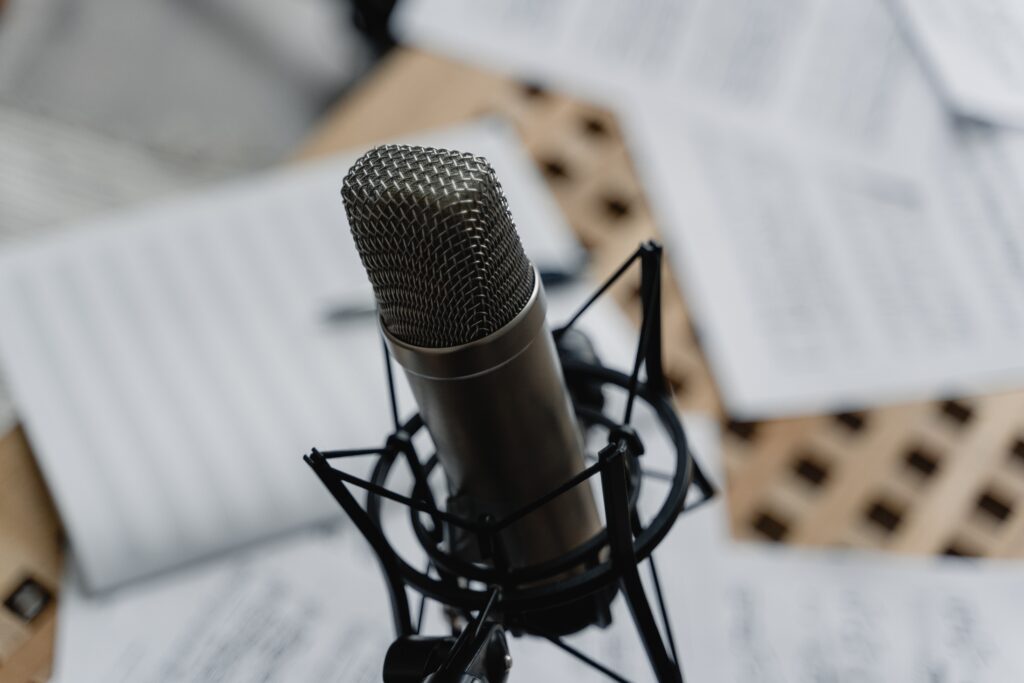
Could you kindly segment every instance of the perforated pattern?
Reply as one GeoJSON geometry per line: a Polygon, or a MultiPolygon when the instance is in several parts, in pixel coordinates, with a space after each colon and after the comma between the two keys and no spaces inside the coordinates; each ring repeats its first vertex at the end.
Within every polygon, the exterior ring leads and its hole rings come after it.
{"type": "Polygon", "coordinates": [[[461,152],[403,145],[384,145],[369,151],[356,162],[344,180],[342,195],[356,246],[374,289],[383,322],[391,334],[410,344],[434,348],[464,344],[491,334],[513,319],[527,304],[534,285],[534,270],[525,255],[495,172],[485,159],[461,152]]]}

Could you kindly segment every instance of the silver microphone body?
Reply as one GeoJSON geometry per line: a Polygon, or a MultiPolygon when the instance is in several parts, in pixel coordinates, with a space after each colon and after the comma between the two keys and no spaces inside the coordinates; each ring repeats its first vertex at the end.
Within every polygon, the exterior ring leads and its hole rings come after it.
{"type": "MultiPolygon", "coordinates": [[[[450,505],[457,512],[475,519],[488,515],[497,521],[557,488],[584,469],[582,436],[572,410],[552,336],[546,322],[546,303],[540,276],[535,276],[533,293],[520,314],[497,331],[481,339],[462,345],[444,348],[427,348],[410,345],[396,338],[382,325],[391,353],[404,370],[449,481],[452,494],[450,505]]],[[[601,527],[591,489],[585,483],[566,492],[509,526],[500,536],[510,566],[518,567],[554,559],[596,535],[601,527]]]]}
{"type": "MultiPolygon", "coordinates": [[[[405,371],[449,482],[449,509],[475,521],[486,514],[498,521],[559,487],[584,469],[582,436],[573,412],[552,338],[545,321],[546,307],[541,279],[524,252],[497,176],[485,159],[461,152],[401,145],[385,145],[369,151],[352,166],[341,188],[353,239],[374,290],[381,326],[393,355],[405,371]]],[[[519,567],[557,558],[600,532],[601,527],[590,485],[582,483],[506,527],[497,537],[500,561],[519,567]]],[[[473,561],[474,537],[448,529],[454,552],[473,561]]]]}

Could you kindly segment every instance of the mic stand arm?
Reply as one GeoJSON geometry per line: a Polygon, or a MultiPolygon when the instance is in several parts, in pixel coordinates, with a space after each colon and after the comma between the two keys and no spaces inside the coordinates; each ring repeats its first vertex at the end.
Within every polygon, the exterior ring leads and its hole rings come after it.
{"type": "MultiPolygon", "coordinates": [[[[628,476],[626,464],[628,457],[640,455],[632,450],[628,436],[613,441],[599,452],[599,460],[605,468],[601,478],[611,559],[620,573],[619,585],[636,627],[641,641],[659,683],[683,683],[680,667],[666,647],[640,577],[634,547],[628,507],[628,476]]],[[[670,626],[666,623],[666,628],[671,635],[670,626]]],[[[662,598],[659,591],[658,598],[661,604],[662,598]]]]}

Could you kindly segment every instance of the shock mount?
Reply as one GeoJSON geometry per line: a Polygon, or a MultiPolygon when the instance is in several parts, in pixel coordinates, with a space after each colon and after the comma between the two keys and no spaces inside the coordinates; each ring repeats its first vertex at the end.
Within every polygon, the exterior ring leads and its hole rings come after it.
{"type": "Polygon", "coordinates": [[[439,470],[437,453],[421,459],[412,439],[425,426],[419,414],[400,420],[391,361],[386,343],[383,347],[394,430],[381,447],[313,452],[303,457],[375,551],[390,597],[392,619],[397,636],[384,661],[383,680],[387,683],[499,683],[507,680],[512,664],[505,633],[543,637],[613,681],[628,679],[565,641],[563,636],[589,625],[606,626],[610,621],[609,604],[619,592],[626,602],[655,679],[661,683],[682,683],[681,665],[653,554],[680,514],[713,497],[714,488],[694,460],[663,374],[661,303],[662,247],[651,240],[642,244],[553,335],[575,412],[582,427],[607,431],[607,444],[587,459],[592,463],[573,478],[503,518],[466,519],[439,506],[428,481],[439,470]],[[585,485],[598,477],[606,526],[595,536],[557,559],[524,567],[509,567],[504,559],[498,532],[574,487],[585,485]],[[640,262],[642,317],[634,361],[629,374],[602,366],[585,335],[574,327],[582,315],[635,263],[640,262]],[[674,449],[673,473],[650,472],[641,466],[645,443],[631,424],[637,399],[648,405],[674,449]],[[389,542],[382,519],[383,499],[408,507],[411,527],[428,560],[425,568],[414,567],[389,542]],[[669,485],[662,504],[649,522],[643,524],[636,506],[644,479],[655,475],[669,485]],[[427,600],[439,602],[452,618],[452,635],[430,637],[421,633],[427,600]],[[453,532],[475,536],[482,561],[470,561],[449,551],[453,532]],[[357,457],[377,458],[369,481],[342,470],[333,463],[357,457]],[[395,463],[405,461],[414,479],[407,495],[387,488],[395,463]],[[626,392],[624,413],[617,419],[605,413],[604,386],[615,386],[626,392]],[[639,573],[641,564],[648,564],[656,607],[652,605],[639,573]],[[409,588],[420,596],[415,622],[410,605],[409,588]],[[687,504],[690,487],[698,488],[701,499],[687,504]],[[357,501],[352,488],[367,491],[364,505],[357,501]]]}

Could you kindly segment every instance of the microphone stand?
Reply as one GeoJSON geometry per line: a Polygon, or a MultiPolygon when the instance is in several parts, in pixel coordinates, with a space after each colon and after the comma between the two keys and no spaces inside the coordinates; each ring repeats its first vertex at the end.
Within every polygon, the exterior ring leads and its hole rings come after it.
{"type": "Polygon", "coordinates": [[[575,410],[583,425],[608,429],[608,441],[589,467],[567,482],[503,518],[466,519],[438,507],[427,480],[438,464],[437,453],[422,462],[411,440],[424,423],[419,413],[402,423],[399,418],[390,358],[385,344],[384,353],[394,428],[384,447],[322,452],[315,449],[304,459],[368,541],[377,556],[389,591],[397,638],[388,651],[383,670],[385,683],[505,683],[512,665],[505,633],[540,636],[616,682],[628,680],[551,632],[547,620],[561,611],[582,610],[588,621],[604,627],[611,619],[606,606],[616,592],[621,592],[658,683],[683,683],[680,662],[652,551],[668,533],[678,516],[714,496],[714,489],[693,458],[662,372],[660,298],[662,249],[652,241],[645,243],[553,334],[575,410]],[[554,560],[522,568],[507,567],[498,534],[509,525],[594,476],[600,477],[607,527],[585,543],[554,560]],[[574,324],[636,261],[640,261],[643,317],[632,371],[629,375],[601,366],[587,341],[581,350],[574,324]],[[630,421],[637,398],[650,405],[675,448],[676,468],[672,475],[660,475],[671,483],[659,512],[644,526],[635,507],[644,478],[652,475],[639,466],[645,445],[630,421]],[[387,540],[381,518],[381,503],[385,499],[407,506],[418,541],[429,558],[422,571],[409,564],[387,540]],[[420,635],[426,600],[435,600],[468,622],[456,636],[434,637],[420,635]],[[453,529],[475,536],[485,563],[471,563],[447,550],[445,539],[453,529]],[[364,456],[378,458],[370,482],[331,466],[331,460],[364,456]],[[393,465],[400,457],[407,462],[415,480],[409,496],[398,493],[385,486],[393,465]],[[628,391],[624,417],[620,421],[604,414],[603,385],[617,386],[628,391]],[[639,565],[646,562],[649,567],[659,614],[655,614],[640,576],[639,565]],[[421,593],[417,622],[414,627],[406,588],[421,593]],[[350,485],[368,491],[365,508],[354,498],[350,485]],[[702,494],[700,500],[687,504],[686,495],[692,485],[702,494]],[[646,380],[640,381],[641,367],[646,367],[646,380]]]}

